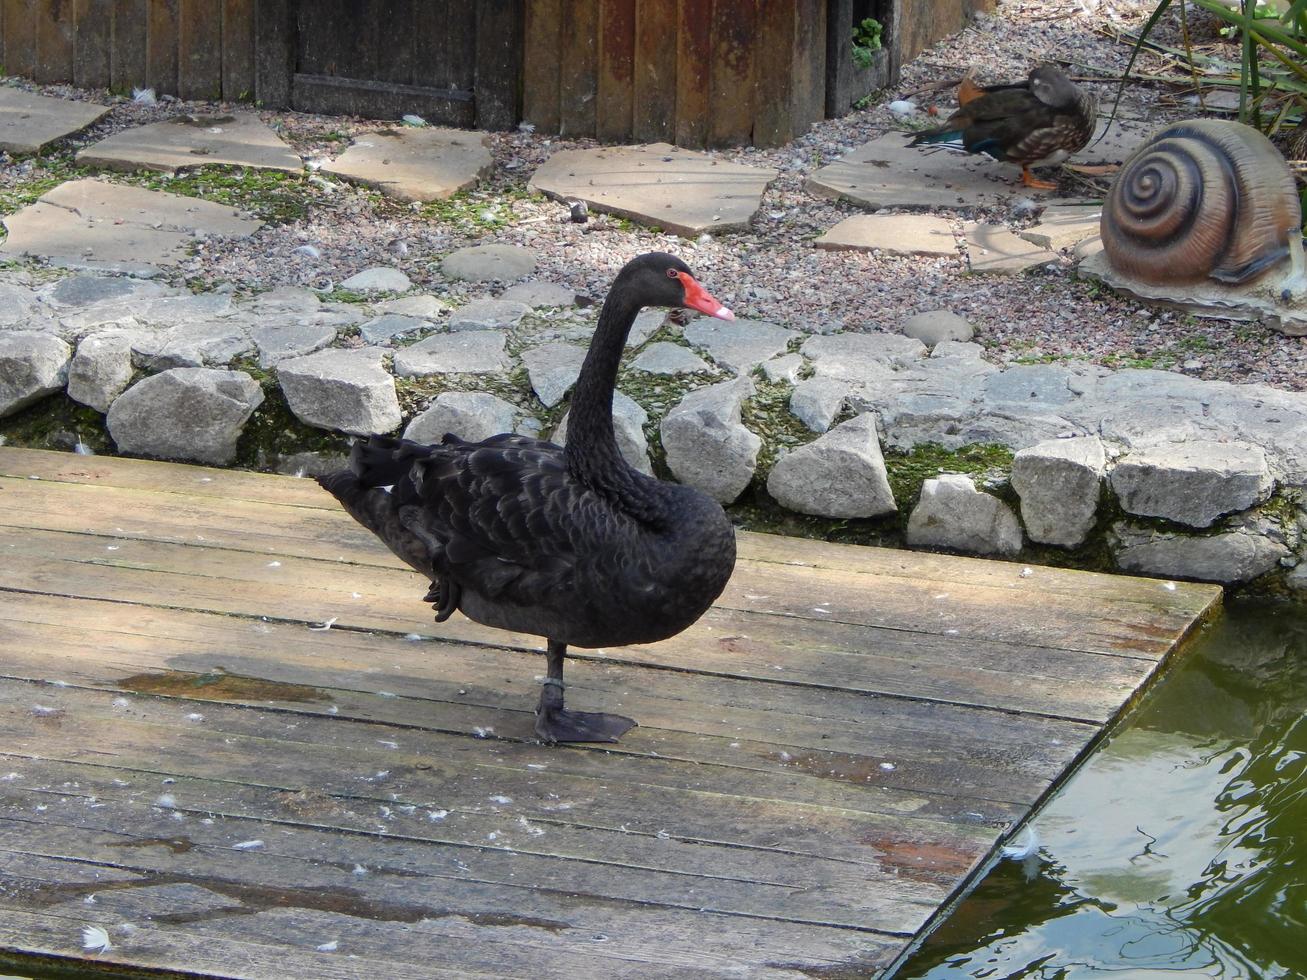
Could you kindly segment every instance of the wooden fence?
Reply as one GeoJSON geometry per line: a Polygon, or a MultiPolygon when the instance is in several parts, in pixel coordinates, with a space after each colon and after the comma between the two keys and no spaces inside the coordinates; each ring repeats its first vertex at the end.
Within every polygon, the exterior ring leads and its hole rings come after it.
{"type": "Polygon", "coordinates": [[[258,0],[0,0],[0,55],[6,74],[26,76],[41,82],[69,82],[85,88],[109,88],[127,94],[134,87],[148,87],[187,99],[249,99],[255,96],[256,15],[258,0]]]}
{"type": "Polygon", "coordinates": [[[784,143],[824,116],[827,0],[696,0],[530,0],[526,7],[523,116],[541,130],[610,141],[669,141],[684,146],[784,143]]]}

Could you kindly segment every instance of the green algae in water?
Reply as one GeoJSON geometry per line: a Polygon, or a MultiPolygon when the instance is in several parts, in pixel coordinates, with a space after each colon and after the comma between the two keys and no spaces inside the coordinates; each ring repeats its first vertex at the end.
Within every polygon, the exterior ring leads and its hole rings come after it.
{"type": "Polygon", "coordinates": [[[896,975],[896,980],[1137,977],[1289,978],[1307,976],[1307,747],[1307,605],[1236,600],[1209,628],[1107,742],[1033,820],[1042,848],[1033,858],[999,863],[896,975]]]}

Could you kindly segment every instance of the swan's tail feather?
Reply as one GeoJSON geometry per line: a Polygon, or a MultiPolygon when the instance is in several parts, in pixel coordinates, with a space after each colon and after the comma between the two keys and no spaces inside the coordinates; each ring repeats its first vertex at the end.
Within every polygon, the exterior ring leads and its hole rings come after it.
{"type": "Polygon", "coordinates": [[[352,448],[349,463],[350,468],[364,487],[377,487],[392,486],[408,474],[415,460],[425,458],[431,454],[431,447],[407,440],[384,436],[373,435],[364,440],[357,440],[352,448]]]}

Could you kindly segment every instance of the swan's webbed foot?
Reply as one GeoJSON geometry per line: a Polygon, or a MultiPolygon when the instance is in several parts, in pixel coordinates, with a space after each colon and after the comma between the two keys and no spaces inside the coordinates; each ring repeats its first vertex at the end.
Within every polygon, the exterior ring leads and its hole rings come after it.
{"type": "Polygon", "coordinates": [[[564,709],[563,683],[551,678],[544,682],[536,713],[535,730],[544,743],[551,744],[559,742],[615,742],[637,724],[634,720],[624,716],[606,713],[571,711],[564,709]]]}

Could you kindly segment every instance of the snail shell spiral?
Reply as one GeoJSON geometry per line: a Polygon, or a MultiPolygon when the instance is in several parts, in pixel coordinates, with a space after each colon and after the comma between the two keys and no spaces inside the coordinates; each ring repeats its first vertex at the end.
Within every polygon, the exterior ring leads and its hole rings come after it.
{"type": "Polygon", "coordinates": [[[1156,133],[1126,161],[1110,190],[1101,218],[1101,234],[1106,257],[1117,272],[1149,284],[1194,283],[1210,278],[1224,283],[1243,284],[1270,270],[1288,255],[1291,238],[1300,234],[1302,215],[1294,179],[1279,151],[1259,131],[1234,121],[1205,119],[1177,123],[1156,133]]]}

